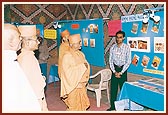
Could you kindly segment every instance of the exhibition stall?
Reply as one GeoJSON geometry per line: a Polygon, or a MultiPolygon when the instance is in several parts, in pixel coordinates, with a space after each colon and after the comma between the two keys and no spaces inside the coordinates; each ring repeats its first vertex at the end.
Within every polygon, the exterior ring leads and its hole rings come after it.
{"type": "Polygon", "coordinates": [[[144,106],[154,110],[163,111],[165,110],[164,101],[164,97],[165,89],[164,84],[165,80],[164,61],[165,43],[164,28],[164,10],[162,6],[161,8],[145,9],[143,13],[139,14],[124,16],[121,17],[122,29],[126,33],[125,42],[126,43],[130,46],[131,50],[131,56],[132,61],[130,66],[128,70],[128,72],[132,73],[136,75],[141,75],[146,77],[146,79],[144,80],[140,80],[133,82],[125,82],[122,88],[118,98],[118,101],[116,101],[116,107],[118,107],[122,100],[129,99],[128,103],[133,102],[142,106],[144,106]]]}

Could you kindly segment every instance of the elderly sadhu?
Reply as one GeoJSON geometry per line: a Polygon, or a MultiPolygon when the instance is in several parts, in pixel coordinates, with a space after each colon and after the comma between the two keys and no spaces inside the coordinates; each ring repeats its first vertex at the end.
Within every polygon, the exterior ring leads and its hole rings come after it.
{"type": "Polygon", "coordinates": [[[2,81],[2,112],[8,113],[15,112],[40,112],[41,110],[40,105],[36,97],[35,93],[32,88],[25,74],[19,65],[19,64],[16,59],[17,59],[17,56],[16,52],[20,47],[21,40],[20,35],[20,33],[16,26],[15,26],[11,24],[4,24],[3,39],[3,59],[2,63],[3,67],[2,81]]]}
{"type": "Polygon", "coordinates": [[[58,72],[60,79],[61,77],[61,76],[60,72],[61,73],[60,71],[62,67],[62,60],[63,56],[65,53],[65,52],[69,50],[69,44],[68,37],[70,36],[70,32],[67,30],[63,30],[65,31],[61,32],[61,44],[59,48],[59,52],[58,65],[58,72]]]}
{"type": "Polygon", "coordinates": [[[68,108],[66,109],[69,111],[86,111],[90,104],[87,94],[86,85],[88,83],[90,70],[90,66],[86,59],[85,58],[84,54],[80,51],[78,50],[81,49],[81,41],[80,34],[75,34],[70,36],[69,37],[70,49],[65,54],[63,57],[62,63],[61,78],[61,96],[68,108]]]}
{"type": "Polygon", "coordinates": [[[44,93],[44,88],[46,85],[45,81],[45,77],[43,77],[41,71],[38,60],[36,58],[33,51],[37,49],[38,49],[38,44],[40,43],[37,38],[36,33],[36,25],[20,25],[18,28],[21,34],[22,39],[22,47],[21,52],[18,56],[18,61],[20,65],[21,66],[34,90],[38,100],[41,106],[41,110],[44,111],[48,111],[47,105],[44,93]]]}

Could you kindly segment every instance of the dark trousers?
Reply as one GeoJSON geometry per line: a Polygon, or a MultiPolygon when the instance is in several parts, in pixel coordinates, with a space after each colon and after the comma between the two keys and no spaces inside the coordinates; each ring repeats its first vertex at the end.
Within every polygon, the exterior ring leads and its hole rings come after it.
{"type": "MultiPolygon", "coordinates": [[[[120,91],[122,87],[124,82],[127,81],[127,71],[125,71],[120,78],[116,78],[115,75],[115,73],[112,73],[111,84],[111,92],[110,99],[111,109],[114,110],[115,110],[114,100],[115,102],[117,98],[118,88],[118,84],[120,89],[120,91]]],[[[121,72],[123,67],[124,66],[120,67],[119,67],[115,65],[114,65],[116,72],[121,72]]]]}

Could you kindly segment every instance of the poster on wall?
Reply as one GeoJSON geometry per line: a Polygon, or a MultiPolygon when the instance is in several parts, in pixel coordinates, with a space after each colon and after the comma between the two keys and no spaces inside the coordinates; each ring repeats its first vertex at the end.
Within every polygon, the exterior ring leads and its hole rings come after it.
{"type": "Polygon", "coordinates": [[[154,21],[152,27],[151,31],[155,33],[158,33],[159,32],[160,22],[161,21],[154,21]]]}
{"type": "Polygon", "coordinates": [[[142,23],[141,33],[142,32],[143,33],[147,33],[149,23],[148,25],[148,21],[147,23],[142,23]]]}
{"type": "Polygon", "coordinates": [[[88,38],[83,38],[83,43],[86,48],[88,45],[88,38]]]}
{"type": "Polygon", "coordinates": [[[144,55],[142,60],[141,65],[146,68],[150,59],[148,56],[144,55]]]}
{"type": "Polygon", "coordinates": [[[131,31],[132,33],[137,34],[138,27],[138,23],[133,23],[131,31]]]}
{"type": "Polygon", "coordinates": [[[154,53],[164,53],[164,37],[154,37],[154,53]]]}
{"type": "Polygon", "coordinates": [[[93,47],[94,49],[95,45],[95,39],[90,39],[90,47],[93,47]]]}
{"type": "Polygon", "coordinates": [[[132,60],[132,64],[136,66],[137,66],[137,65],[139,61],[139,55],[138,57],[135,53],[134,56],[132,60]]]}
{"type": "Polygon", "coordinates": [[[90,24],[88,27],[90,31],[90,33],[98,33],[98,25],[94,24],[90,24]]]}
{"type": "Polygon", "coordinates": [[[130,46],[131,50],[131,51],[146,52],[150,52],[150,37],[127,37],[127,44],[130,46]]]}
{"type": "Polygon", "coordinates": [[[158,69],[161,59],[158,57],[156,56],[155,55],[151,65],[153,68],[158,69]]]}

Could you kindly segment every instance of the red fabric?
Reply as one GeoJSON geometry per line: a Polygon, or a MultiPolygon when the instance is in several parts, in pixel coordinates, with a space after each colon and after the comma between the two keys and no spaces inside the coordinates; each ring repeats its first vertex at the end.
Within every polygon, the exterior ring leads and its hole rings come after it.
{"type": "Polygon", "coordinates": [[[115,36],[116,32],[120,30],[121,30],[121,20],[112,20],[108,22],[108,35],[111,36],[115,36]]]}

